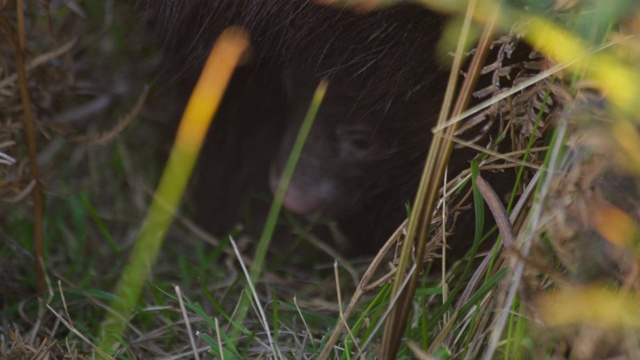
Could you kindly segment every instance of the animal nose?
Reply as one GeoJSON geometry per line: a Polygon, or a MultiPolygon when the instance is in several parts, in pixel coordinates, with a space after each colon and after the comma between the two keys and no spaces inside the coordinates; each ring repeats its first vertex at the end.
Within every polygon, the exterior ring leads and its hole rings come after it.
{"type": "MultiPolygon", "coordinates": [[[[335,196],[335,187],[330,182],[325,180],[311,179],[296,171],[293,176],[286,190],[282,203],[284,207],[293,212],[300,215],[308,215],[316,213],[320,211],[330,203],[335,196]]],[[[273,194],[275,194],[280,186],[281,172],[272,168],[270,175],[270,187],[273,194]]]]}

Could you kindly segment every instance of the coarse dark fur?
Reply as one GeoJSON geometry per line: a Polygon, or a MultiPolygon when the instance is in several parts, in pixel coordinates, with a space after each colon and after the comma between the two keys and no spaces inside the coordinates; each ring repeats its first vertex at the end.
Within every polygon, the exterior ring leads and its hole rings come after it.
{"type": "MultiPolygon", "coordinates": [[[[431,137],[430,129],[435,123],[448,74],[435,60],[435,50],[443,17],[416,5],[403,4],[368,13],[356,13],[348,9],[322,6],[308,0],[163,0],[147,4],[150,12],[163,29],[159,33],[169,66],[167,70],[177,81],[172,84],[181,91],[188,92],[215,38],[227,26],[238,25],[247,29],[251,35],[252,47],[248,61],[234,75],[200,160],[200,169],[194,189],[200,223],[215,233],[222,234],[243,218],[247,228],[255,221],[255,231],[260,231],[265,210],[253,202],[252,215],[244,216],[245,205],[276,186],[317,83],[324,78],[329,80],[328,92],[315,121],[286,195],[284,205],[294,212],[311,217],[333,220],[348,240],[352,251],[373,251],[400,223],[406,214],[405,204],[412,201],[431,137]]],[[[461,160],[458,167],[466,165],[466,160],[461,160]]]]}

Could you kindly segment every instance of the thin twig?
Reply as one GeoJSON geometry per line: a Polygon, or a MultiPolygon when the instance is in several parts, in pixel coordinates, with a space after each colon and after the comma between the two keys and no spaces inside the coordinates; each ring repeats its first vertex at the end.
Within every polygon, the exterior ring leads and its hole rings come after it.
{"type": "MultiPolygon", "coordinates": [[[[505,308],[499,312],[495,320],[493,330],[489,340],[485,354],[483,359],[488,360],[492,359],[496,351],[510,312],[508,309],[512,304],[518,289],[524,273],[524,264],[526,263],[519,258],[512,260],[515,262],[510,283],[505,295],[503,305],[505,308]]],[[[540,201],[531,210],[529,218],[529,223],[521,237],[522,241],[522,245],[519,252],[524,256],[528,254],[531,244],[534,231],[538,226],[538,224],[542,210],[542,202],[540,201]]],[[[539,198],[544,199],[549,190],[551,181],[555,172],[554,166],[558,163],[558,159],[562,145],[562,140],[558,140],[554,145],[551,151],[551,157],[544,182],[540,191],[539,198]]],[[[566,121],[561,121],[558,126],[557,133],[557,139],[564,139],[567,128],[566,121]]]]}
{"type": "Polygon", "coordinates": [[[24,7],[23,0],[16,0],[18,42],[15,41],[15,35],[9,22],[4,15],[0,13],[0,27],[2,27],[9,43],[15,52],[16,70],[18,76],[22,105],[24,116],[24,130],[28,148],[30,171],[30,176],[34,183],[33,191],[31,192],[34,209],[34,251],[36,258],[35,264],[38,290],[39,294],[43,294],[45,290],[44,249],[43,224],[43,218],[44,208],[42,192],[42,185],[40,181],[39,168],[37,162],[37,144],[35,134],[34,118],[32,113],[24,55],[25,51],[25,30],[24,32],[25,21],[23,11],[24,7]],[[42,262],[38,260],[42,258],[42,262]]]}
{"type": "Polygon", "coordinates": [[[178,299],[179,305],[187,330],[187,332],[192,350],[193,355],[196,360],[199,360],[199,355],[198,351],[192,331],[186,308],[184,305],[183,297],[179,286],[175,286],[174,288],[176,295],[178,299]]]}

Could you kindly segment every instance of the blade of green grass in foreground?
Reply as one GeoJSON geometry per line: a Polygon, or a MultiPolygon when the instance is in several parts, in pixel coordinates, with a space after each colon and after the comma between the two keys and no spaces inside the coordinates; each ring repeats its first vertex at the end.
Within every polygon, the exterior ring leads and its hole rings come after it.
{"type": "Polygon", "coordinates": [[[117,344],[128,322],[131,313],[140,296],[142,287],[151,269],[168,228],[173,218],[173,214],[183,194],[212,118],[219,105],[232,73],[241,55],[248,45],[248,35],[243,30],[236,28],[229,28],[222,33],[211,52],[186,108],[176,136],[176,140],[156,193],[128,262],[116,287],[116,300],[111,303],[109,313],[102,322],[101,331],[98,343],[100,357],[105,358],[117,349],[117,344]]]}
{"type": "Polygon", "coordinates": [[[281,208],[283,200],[304,145],[327,89],[328,83],[324,80],[320,82],[317,88],[308,111],[305,117],[288,160],[285,166],[266,221],[265,226],[260,238],[252,266],[250,272],[251,277],[254,283],[261,270],[268,246],[274,231],[281,208]]]}
{"type": "MultiPolygon", "coordinates": [[[[255,284],[262,268],[266,255],[281,209],[283,200],[304,145],[327,89],[328,83],[322,79],[315,92],[311,104],[302,124],[284,169],[276,192],[268,214],[264,229],[261,234],[254,258],[253,264],[250,270],[250,281],[255,284]]],[[[249,296],[251,295],[246,292],[241,301],[235,322],[239,324],[243,323],[246,317],[249,304],[249,296]]],[[[236,328],[231,337],[236,339],[240,329],[236,328]]]]}

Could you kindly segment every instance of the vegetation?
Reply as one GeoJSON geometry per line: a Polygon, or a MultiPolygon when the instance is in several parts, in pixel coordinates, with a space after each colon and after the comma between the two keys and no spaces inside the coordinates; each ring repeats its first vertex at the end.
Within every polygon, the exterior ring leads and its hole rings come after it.
{"type": "MultiPolygon", "coordinates": [[[[435,0],[421,2],[454,15],[445,36],[460,42],[452,61],[453,74],[466,73],[457,92],[453,76],[431,149],[424,180],[409,217],[374,259],[343,259],[289,219],[300,241],[290,250],[263,256],[271,237],[267,230],[258,245],[245,244],[233,234],[217,239],[191,223],[188,201],[173,212],[163,206],[168,196],[155,192],[156,183],[186,182],[160,176],[161,165],[172,142],[156,119],[165,109],[149,106],[147,82],[152,94],[166,84],[153,83],[159,55],[144,35],[148,33],[130,6],[112,1],[46,2],[15,0],[0,4],[0,115],[1,236],[0,259],[0,358],[201,358],[469,358],[570,358],[574,359],[639,358],[638,257],[637,245],[640,198],[638,190],[640,95],[640,8],[632,1],[534,2],[527,7],[481,1],[444,8],[435,0]],[[461,211],[474,211],[476,233],[472,247],[460,258],[451,258],[444,227],[461,211]],[[454,132],[474,120],[498,121],[502,132],[489,144],[477,144],[454,132]],[[442,177],[453,143],[482,149],[467,171],[442,177]],[[517,179],[503,209],[490,178],[501,171],[517,179]],[[540,53],[513,64],[509,59],[519,36],[540,53]],[[148,228],[154,224],[150,207],[165,213],[159,228],[148,228]],[[498,88],[493,81],[509,74],[513,88],[498,88]],[[496,218],[497,227],[483,228],[486,217],[496,218]],[[468,54],[465,44],[473,42],[476,49],[468,54]],[[142,265],[134,274],[126,264],[142,265]]],[[[182,123],[184,133],[203,135],[182,123]]],[[[183,194],[167,195],[177,204],[183,194]]],[[[186,175],[185,169],[166,173],[186,175]]]]}

